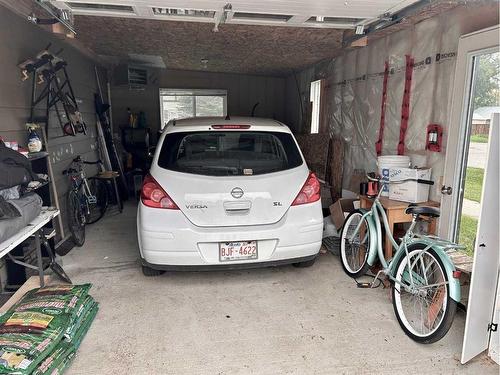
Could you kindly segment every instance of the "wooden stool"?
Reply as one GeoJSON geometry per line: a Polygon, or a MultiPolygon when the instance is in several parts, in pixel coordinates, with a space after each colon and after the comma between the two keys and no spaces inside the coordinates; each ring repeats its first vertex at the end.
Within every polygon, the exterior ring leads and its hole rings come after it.
{"type": "Polygon", "coordinates": [[[118,187],[116,179],[120,176],[119,172],[113,171],[102,171],[97,174],[96,177],[103,180],[110,181],[113,187],[117,204],[120,212],[121,213],[123,208],[122,206],[121,199],[119,194],[118,187]]]}
{"type": "MultiPolygon", "coordinates": [[[[410,203],[393,200],[386,197],[380,197],[380,203],[386,211],[389,227],[393,233],[394,231],[394,225],[400,223],[412,223],[412,215],[406,214],[405,210],[410,203]]],[[[384,254],[386,259],[392,258],[393,251],[392,244],[389,237],[386,233],[384,245],[384,254]]],[[[366,196],[360,196],[360,207],[366,209],[370,209],[373,203],[373,199],[366,196]]],[[[436,234],[437,222],[436,218],[430,219],[428,230],[429,234],[436,234]]],[[[437,202],[431,201],[417,204],[419,206],[438,207],[441,205],[437,202]]]]}

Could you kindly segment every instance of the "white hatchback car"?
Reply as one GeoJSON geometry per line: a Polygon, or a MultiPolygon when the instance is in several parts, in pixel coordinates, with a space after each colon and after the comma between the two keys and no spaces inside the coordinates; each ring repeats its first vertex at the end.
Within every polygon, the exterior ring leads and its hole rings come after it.
{"type": "Polygon", "coordinates": [[[144,178],[137,218],[138,239],[144,274],[148,276],[159,274],[163,270],[213,270],[223,268],[249,268],[291,263],[305,267],[313,264],[321,247],[323,224],[320,196],[320,185],[314,174],[310,172],[289,127],[275,120],[239,117],[229,118],[213,117],[170,121],[160,137],[149,174],[144,178]]]}

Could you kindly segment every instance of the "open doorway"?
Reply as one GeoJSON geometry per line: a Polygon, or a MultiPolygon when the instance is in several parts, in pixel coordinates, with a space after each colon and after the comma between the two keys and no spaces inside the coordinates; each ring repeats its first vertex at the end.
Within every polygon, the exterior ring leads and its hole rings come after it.
{"type": "Polygon", "coordinates": [[[461,167],[459,171],[459,181],[460,193],[457,204],[457,213],[454,234],[455,240],[466,246],[465,252],[469,255],[473,255],[479,217],[481,208],[483,184],[485,176],[489,138],[488,137],[492,113],[500,112],[500,55],[498,51],[488,50],[473,57],[473,70],[468,115],[465,129],[461,167]]]}
{"type": "Polygon", "coordinates": [[[495,26],[460,37],[453,91],[453,100],[450,115],[450,130],[448,134],[442,203],[442,213],[439,232],[441,236],[461,243],[466,246],[465,251],[472,256],[472,264],[465,269],[470,278],[467,296],[466,321],[461,362],[465,363],[478,354],[491,347],[497,285],[500,266],[498,219],[498,174],[500,170],[498,163],[499,133],[500,129],[499,100],[500,65],[499,56],[499,27],[495,26]]]}

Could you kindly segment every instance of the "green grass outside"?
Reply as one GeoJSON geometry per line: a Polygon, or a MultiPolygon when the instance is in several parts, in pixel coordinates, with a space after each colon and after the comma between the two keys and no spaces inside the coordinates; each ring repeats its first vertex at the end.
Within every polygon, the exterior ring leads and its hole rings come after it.
{"type": "Polygon", "coordinates": [[[464,195],[464,198],[470,200],[477,202],[481,201],[482,186],[484,178],[484,169],[471,167],[467,167],[466,176],[464,195]]]}
{"type": "Polygon", "coordinates": [[[489,136],[485,134],[478,134],[474,135],[471,135],[470,140],[470,142],[479,143],[488,143],[489,136]]]}
{"type": "Polygon", "coordinates": [[[462,214],[460,225],[459,239],[458,243],[462,245],[466,246],[465,253],[470,256],[473,256],[474,252],[474,243],[476,235],[478,222],[476,219],[462,214]]]}

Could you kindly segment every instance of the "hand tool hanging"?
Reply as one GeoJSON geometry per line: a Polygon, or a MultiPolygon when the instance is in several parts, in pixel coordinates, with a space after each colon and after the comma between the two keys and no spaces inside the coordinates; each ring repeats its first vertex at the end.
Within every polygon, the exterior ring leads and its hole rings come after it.
{"type": "Polygon", "coordinates": [[[385,65],[383,83],[382,102],[381,109],[381,113],[379,133],[378,140],[375,145],[377,155],[380,156],[382,152],[383,141],[383,137],[385,124],[385,117],[387,97],[387,89],[389,73],[389,64],[386,60],[385,65]]]}
{"type": "Polygon", "coordinates": [[[55,112],[60,126],[64,134],[74,136],[78,133],[82,133],[86,134],[86,125],[78,108],[77,101],[66,68],[68,63],[57,56],[63,49],[54,54],[49,51],[50,43],[44,50],[38,53],[36,57],[25,61],[19,65],[22,75],[22,80],[28,80],[30,73],[32,76],[32,85],[31,102],[29,123],[44,123],[47,136],[49,136],[49,116],[52,108],[55,112]],[[45,117],[35,117],[35,113],[39,108],[37,107],[45,100],[45,117]],[[62,106],[67,122],[63,122],[63,117],[58,105],[60,103],[62,106]],[[37,85],[44,85],[38,95],[37,94],[37,85]]]}
{"type": "Polygon", "coordinates": [[[402,106],[401,120],[399,142],[397,152],[398,150],[398,155],[404,155],[405,149],[405,137],[408,125],[410,113],[410,98],[412,79],[414,60],[410,55],[406,55],[405,85],[403,97],[402,106]]]}

